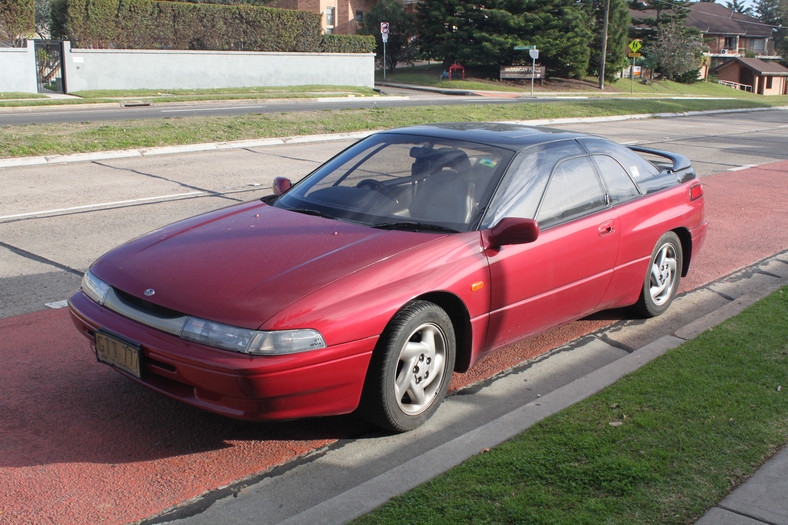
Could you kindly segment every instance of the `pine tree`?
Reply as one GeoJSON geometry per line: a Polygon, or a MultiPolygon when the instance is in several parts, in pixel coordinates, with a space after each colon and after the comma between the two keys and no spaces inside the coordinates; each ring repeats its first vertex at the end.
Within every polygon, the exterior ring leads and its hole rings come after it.
{"type": "Polygon", "coordinates": [[[442,59],[445,65],[458,61],[468,64],[494,66],[513,63],[524,59],[522,51],[515,51],[514,47],[524,45],[535,45],[540,51],[540,61],[552,74],[569,77],[582,77],[587,73],[590,51],[588,43],[592,38],[589,17],[582,5],[572,0],[489,0],[482,5],[454,0],[449,0],[442,2],[420,2],[417,22],[420,48],[430,57],[442,59]]]}
{"type": "MultiPolygon", "coordinates": [[[[631,21],[626,3],[622,0],[610,0],[610,5],[608,23],[608,38],[606,52],[605,80],[609,81],[614,79],[617,72],[628,65],[627,54],[627,44],[630,40],[629,31],[631,21]]],[[[594,37],[591,45],[590,68],[592,73],[598,76],[601,63],[601,56],[604,20],[604,13],[606,0],[585,0],[586,9],[594,24],[592,30],[594,37]]]]}

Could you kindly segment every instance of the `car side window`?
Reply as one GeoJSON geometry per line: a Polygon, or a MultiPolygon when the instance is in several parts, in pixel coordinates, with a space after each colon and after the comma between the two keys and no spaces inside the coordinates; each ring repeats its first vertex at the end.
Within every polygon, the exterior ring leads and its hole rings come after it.
{"type": "Polygon", "coordinates": [[[583,138],[579,140],[590,153],[600,153],[614,156],[619,162],[629,173],[632,177],[635,183],[638,184],[643,180],[649,179],[658,175],[660,171],[657,167],[625,146],[600,138],[583,138]]]}
{"type": "Polygon", "coordinates": [[[601,174],[607,190],[610,204],[614,204],[627,201],[639,196],[639,191],[625,169],[612,157],[605,155],[593,155],[592,157],[601,174]]]}
{"type": "Polygon", "coordinates": [[[584,215],[605,208],[607,204],[605,191],[591,161],[587,156],[582,156],[565,160],[556,165],[550,178],[547,189],[540,205],[536,219],[542,229],[562,222],[573,217],[584,215]]]}
{"type": "Polygon", "coordinates": [[[529,148],[517,155],[510,166],[492,200],[489,210],[482,223],[482,228],[488,228],[493,226],[502,219],[506,217],[512,217],[533,219],[551,172],[558,161],[567,157],[583,154],[583,150],[575,140],[564,140],[529,148]]]}

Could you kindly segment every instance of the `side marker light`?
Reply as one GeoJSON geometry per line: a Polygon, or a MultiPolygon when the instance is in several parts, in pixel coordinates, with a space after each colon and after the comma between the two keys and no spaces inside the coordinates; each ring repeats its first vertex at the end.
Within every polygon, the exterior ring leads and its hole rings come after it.
{"type": "Polygon", "coordinates": [[[690,197],[691,201],[692,201],[696,200],[704,195],[702,185],[700,183],[693,185],[690,189],[690,197]]]}

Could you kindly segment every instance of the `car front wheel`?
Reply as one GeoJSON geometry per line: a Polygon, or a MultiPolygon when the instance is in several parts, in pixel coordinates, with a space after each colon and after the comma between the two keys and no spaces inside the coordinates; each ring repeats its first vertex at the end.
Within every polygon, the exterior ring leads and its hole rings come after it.
{"type": "Polygon", "coordinates": [[[452,323],[446,312],[436,305],[426,301],[415,301],[402,308],[393,318],[382,335],[371,361],[362,401],[361,412],[372,423],[395,432],[403,432],[417,428],[433,415],[444,398],[450,382],[454,365],[456,342],[452,323]]]}
{"type": "Polygon", "coordinates": [[[666,311],[676,294],[680,283],[683,260],[681,243],[677,235],[673,232],[666,232],[658,241],[652,253],[640,298],[636,306],[640,314],[646,317],[655,317],[666,311]]]}

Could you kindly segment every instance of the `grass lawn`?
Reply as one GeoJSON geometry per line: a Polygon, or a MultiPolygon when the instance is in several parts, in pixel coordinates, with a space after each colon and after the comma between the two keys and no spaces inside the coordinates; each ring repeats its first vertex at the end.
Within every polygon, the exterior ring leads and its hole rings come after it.
{"type": "Polygon", "coordinates": [[[539,423],[516,438],[474,458],[438,478],[396,498],[356,523],[524,523],[543,524],[654,523],[693,523],[788,442],[788,286],[718,326],[647,365],[594,396],[539,423]]]}
{"type": "Polygon", "coordinates": [[[535,103],[474,105],[416,107],[313,111],[220,117],[198,117],[92,123],[94,122],[0,126],[0,158],[85,152],[261,138],[380,129],[428,122],[524,120],[571,117],[582,117],[659,112],[679,112],[693,110],[769,107],[769,96],[754,100],[607,100],[601,99],[535,103]]]}
{"type": "Polygon", "coordinates": [[[0,92],[0,101],[4,100],[15,99],[47,99],[46,95],[40,94],[27,93],[19,92],[0,92]]]}
{"type": "MultiPolygon", "coordinates": [[[[534,86],[535,94],[557,93],[576,94],[582,93],[587,96],[626,95],[632,91],[635,96],[679,96],[728,97],[747,99],[763,99],[764,97],[709,82],[698,82],[691,84],[685,84],[664,80],[654,81],[645,85],[636,78],[634,83],[629,79],[620,79],[605,83],[604,93],[598,89],[598,78],[589,77],[583,80],[549,79],[542,84],[537,80],[534,86]]],[[[440,80],[441,67],[435,64],[425,66],[402,67],[386,75],[390,82],[456,89],[530,92],[530,80],[514,81],[504,83],[472,77],[472,72],[466,71],[466,80],[440,80]]],[[[788,96],[770,97],[765,98],[780,100],[783,105],[788,101],[788,96]]],[[[382,71],[376,71],[376,81],[382,81],[382,71]]]]}
{"type": "Polygon", "coordinates": [[[323,97],[368,96],[378,96],[377,92],[370,88],[351,86],[334,86],[307,85],[291,87],[263,87],[204,89],[179,89],[167,90],[145,89],[115,90],[95,90],[74,92],[69,94],[80,98],[72,99],[49,99],[43,95],[11,93],[0,93],[0,106],[22,106],[103,103],[132,99],[154,102],[175,102],[213,100],[279,99],[289,99],[323,97]],[[2,101],[4,99],[23,99],[29,100],[2,101]]]}

